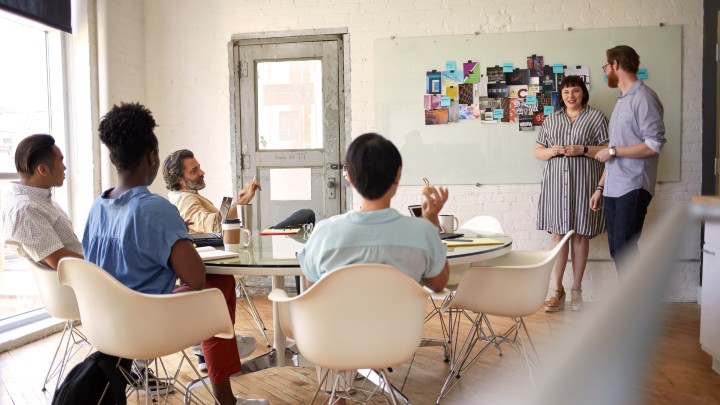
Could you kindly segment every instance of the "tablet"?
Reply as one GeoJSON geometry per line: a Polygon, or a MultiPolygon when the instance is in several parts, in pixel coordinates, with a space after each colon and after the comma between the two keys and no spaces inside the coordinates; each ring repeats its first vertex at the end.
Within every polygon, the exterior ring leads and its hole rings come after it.
{"type": "Polygon", "coordinates": [[[411,216],[416,217],[422,217],[422,206],[420,205],[411,205],[407,207],[410,212],[411,216]]]}

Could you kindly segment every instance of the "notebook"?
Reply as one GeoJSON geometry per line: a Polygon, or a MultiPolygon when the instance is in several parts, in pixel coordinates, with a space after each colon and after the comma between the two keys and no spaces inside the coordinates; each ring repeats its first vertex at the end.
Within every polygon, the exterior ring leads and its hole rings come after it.
{"type": "Polygon", "coordinates": [[[218,250],[211,247],[205,246],[207,247],[201,247],[196,249],[202,260],[205,261],[237,257],[238,253],[233,252],[229,252],[222,250],[218,250]]]}
{"type": "Polygon", "coordinates": [[[472,246],[495,245],[500,245],[505,244],[505,242],[490,238],[468,238],[464,239],[458,239],[446,241],[443,242],[449,247],[459,247],[472,246]]]}
{"type": "MultiPolygon", "coordinates": [[[[421,205],[409,205],[408,209],[413,217],[422,217],[422,209],[421,205]]],[[[465,235],[461,233],[450,233],[442,232],[439,233],[440,239],[444,240],[458,238],[465,235]]]]}

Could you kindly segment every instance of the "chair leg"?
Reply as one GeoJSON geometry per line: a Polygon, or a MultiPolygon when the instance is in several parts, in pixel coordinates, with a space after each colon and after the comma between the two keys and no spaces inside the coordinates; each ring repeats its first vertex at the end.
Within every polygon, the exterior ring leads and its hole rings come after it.
{"type": "Polygon", "coordinates": [[[389,391],[393,405],[397,405],[397,399],[395,395],[394,389],[392,387],[390,382],[384,369],[379,369],[381,370],[378,370],[384,381],[386,385],[389,389],[386,391],[389,391]]]}
{"type": "Polygon", "coordinates": [[[187,405],[191,401],[195,401],[192,397],[192,390],[201,384],[205,387],[208,392],[216,405],[221,405],[218,399],[216,398],[209,385],[208,386],[209,378],[207,377],[202,377],[197,369],[194,364],[183,350],[182,352],[183,358],[181,361],[180,366],[182,365],[182,361],[187,361],[198,378],[198,379],[191,381],[186,387],[182,387],[185,389],[185,393],[184,404],[187,405]]]}
{"type": "Polygon", "coordinates": [[[57,374],[56,389],[60,384],[67,364],[72,357],[80,351],[80,348],[75,349],[75,347],[88,342],[83,334],[76,329],[72,320],[66,320],[61,337],[49,367],[43,383],[42,391],[46,391],[46,386],[57,374]],[[64,350],[60,351],[64,341],[64,350]],[[58,353],[61,356],[58,358],[58,353]]]}
{"type": "Polygon", "coordinates": [[[255,306],[253,301],[247,290],[246,286],[243,279],[239,278],[237,281],[238,286],[239,286],[248,305],[248,311],[253,318],[257,326],[258,331],[262,334],[265,340],[268,347],[272,346],[271,345],[267,336],[266,331],[267,330],[261,317],[255,306]]]}
{"type": "Polygon", "coordinates": [[[319,393],[320,389],[323,385],[330,371],[329,369],[325,369],[325,371],[320,381],[312,399],[309,405],[312,405],[317,397],[319,393]]]}
{"type": "MultiPolygon", "coordinates": [[[[524,342],[524,340],[521,333],[518,333],[518,338],[521,350],[521,353],[528,371],[530,379],[531,384],[534,388],[535,384],[532,369],[527,351],[524,342]]],[[[519,321],[515,320],[517,330],[522,330],[521,325],[519,321]]]]}

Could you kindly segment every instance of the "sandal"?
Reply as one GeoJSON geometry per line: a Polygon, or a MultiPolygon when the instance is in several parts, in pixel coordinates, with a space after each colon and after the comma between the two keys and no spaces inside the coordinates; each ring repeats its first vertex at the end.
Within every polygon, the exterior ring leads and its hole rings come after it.
{"type": "Polygon", "coordinates": [[[580,289],[571,289],[571,310],[576,311],[580,311],[582,308],[584,303],[582,297],[582,290],[580,289]]]}
{"type": "Polygon", "coordinates": [[[565,306],[565,302],[566,294],[564,288],[560,290],[554,290],[555,292],[560,294],[559,299],[553,296],[548,300],[546,301],[544,306],[546,312],[557,312],[563,310],[565,306]]]}

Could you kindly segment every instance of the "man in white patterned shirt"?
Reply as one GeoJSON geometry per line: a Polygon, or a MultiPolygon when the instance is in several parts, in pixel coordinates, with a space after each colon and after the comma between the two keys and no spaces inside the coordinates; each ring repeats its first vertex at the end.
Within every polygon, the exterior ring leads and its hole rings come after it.
{"type": "Polygon", "coordinates": [[[65,166],[63,162],[63,154],[55,144],[55,139],[51,135],[35,134],[24,139],[16,146],[15,159],[16,169],[20,177],[20,181],[11,183],[2,199],[2,219],[4,239],[5,243],[16,248],[20,255],[39,264],[56,269],[61,258],[68,257],[83,258],[82,245],[73,230],[71,221],[62,209],[51,197],[51,187],[61,187],[65,178],[65,166]]]}

